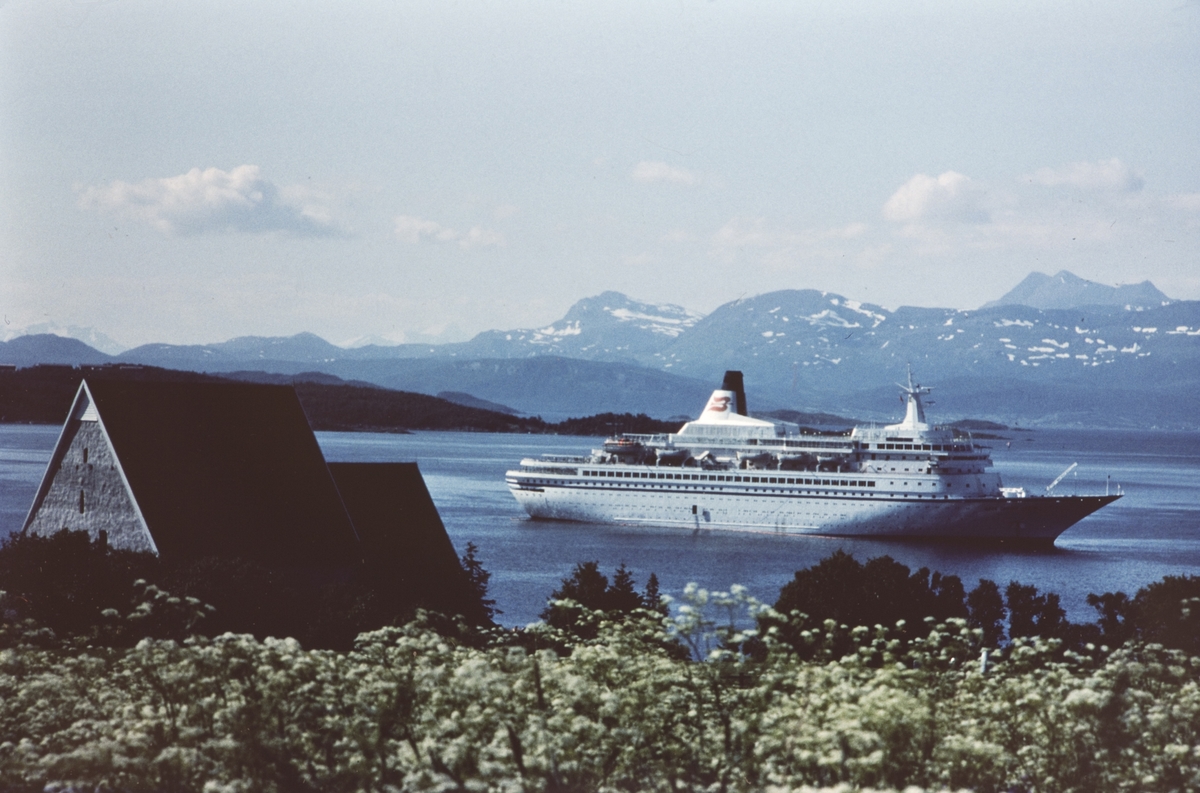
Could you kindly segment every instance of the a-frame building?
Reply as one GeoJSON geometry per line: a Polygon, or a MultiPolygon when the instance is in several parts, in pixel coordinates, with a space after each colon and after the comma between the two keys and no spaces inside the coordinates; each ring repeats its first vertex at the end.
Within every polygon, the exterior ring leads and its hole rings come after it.
{"type": "Polygon", "coordinates": [[[335,467],[345,480],[342,495],[291,386],[238,383],[182,383],[88,378],[79,388],[25,523],[26,534],[50,535],[63,529],[85,531],[94,539],[105,535],[109,546],[159,554],[164,558],[238,557],[276,565],[327,568],[358,563],[366,554],[391,556],[398,569],[437,571],[439,577],[454,577],[462,568],[416,467],[335,467]],[[360,537],[351,518],[357,511],[369,537],[360,537]],[[372,483],[388,487],[389,493],[372,492],[372,483]]]}
{"type": "Polygon", "coordinates": [[[105,533],[114,547],[158,554],[158,548],[131,491],[127,477],[119,465],[107,433],[100,421],[96,407],[86,382],[82,382],[54,449],[47,469],[23,527],[23,532],[47,536],[61,530],[85,531],[94,539],[105,533]]]}

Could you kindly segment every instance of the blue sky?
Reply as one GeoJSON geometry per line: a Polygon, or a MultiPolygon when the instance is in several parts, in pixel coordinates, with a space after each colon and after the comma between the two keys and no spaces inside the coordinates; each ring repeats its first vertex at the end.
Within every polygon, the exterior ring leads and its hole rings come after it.
{"type": "Polygon", "coordinates": [[[361,337],[458,339],[488,329],[549,324],[578,299],[609,289],[706,312],[740,296],[787,288],[818,288],[894,308],[902,304],[974,308],[1008,290],[1032,270],[1072,272],[1108,284],[1151,280],[1171,297],[1200,300],[1200,6],[1194,2],[979,3],[623,2],[195,2],[12,0],[0,6],[0,304],[9,330],[48,322],[94,327],[129,346],[152,341],[192,343],[311,330],[338,344],[361,337]]]}

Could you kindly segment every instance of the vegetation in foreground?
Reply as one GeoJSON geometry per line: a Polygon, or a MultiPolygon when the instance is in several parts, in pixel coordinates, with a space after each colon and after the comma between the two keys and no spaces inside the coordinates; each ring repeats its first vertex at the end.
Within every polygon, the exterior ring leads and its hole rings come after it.
{"type": "MultiPolygon", "coordinates": [[[[297,641],[231,633],[155,639],[145,625],[180,626],[204,607],[142,584],[146,600],[127,613],[104,608],[100,627],[62,636],[26,617],[12,593],[0,602],[0,788],[15,790],[528,790],[798,790],[806,787],[968,789],[981,791],[1190,790],[1200,788],[1200,656],[1146,640],[1132,609],[1124,608],[1130,638],[1119,649],[1018,635],[1006,643],[986,624],[973,626],[996,602],[967,606],[967,616],[932,617],[916,631],[905,622],[858,625],[760,605],[739,588],[721,594],[690,587],[669,616],[635,591],[626,571],[607,579],[593,563],[582,563],[548,605],[545,623],[523,632],[477,627],[421,615],[406,625],[361,633],[350,651],[306,649],[297,641]],[[106,632],[148,639],[105,642],[106,632]],[[562,596],[594,600],[591,608],[562,596]]],[[[927,591],[953,606],[954,582],[877,559],[862,565],[843,555],[800,573],[776,606],[795,601],[825,608],[805,590],[837,575],[851,579],[830,605],[870,610],[871,596],[890,584],[919,601],[927,591]]],[[[1160,615],[1174,628],[1197,625],[1199,578],[1164,581],[1165,591],[1194,593],[1160,615]]],[[[1030,592],[1017,589],[1007,599],[1020,609],[1030,592]]]]}
{"type": "Polygon", "coordinates": [[[1056,641],[1022,640],[981,662],[981,632],[959,619],[937,625],[922,639],[903,645],[886,628],[848,630],[831,622],[807,629],[813,652],[803,659],[773,633],[735,632],[720,615],[748,608],[761,615],[764,610],[738,590],[725,594],[691,589],[672,620],[643,610],[616,622],[595,614],[596,638],[580,641],[544,625],[523,638],[570,646],[569,652],[519,647],[506,632],[492,631],[483,643],[456,640],[421,623],[364,633],[349,653],[303,649],[296,641],[231,634],[180,641],[147,639],[128,649],[41,647],[35,630],[0,652],[0,785],[7,789],[222,790],[793,790],[809,786],[964,788],[981,791],[1192,790],[1200,786],[1200,659],[1153,644],[1132,643],[1110,654],[1064,654],[1056,641]],[[700,663],[669,649],[681,644],[706,653],[700,663]],[[831,650],[848,638],[853,651],[840,656],[831,650]],[[751,639],[759,648],[751,655],[738,649],[751,639]]]}

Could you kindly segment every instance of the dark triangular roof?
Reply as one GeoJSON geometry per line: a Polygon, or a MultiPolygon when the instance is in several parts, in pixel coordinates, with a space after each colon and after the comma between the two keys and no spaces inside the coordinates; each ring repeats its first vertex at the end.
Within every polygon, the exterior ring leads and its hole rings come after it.
{"type": "Polygon", "coordinates": [[[329,468],[360,538],[368,565],[385,571],[404,591],[420,596],[425,604],[435,608],[452,611],[462,606],[458,601],[463,595],[463,573],[455,549],[448,536],[416,463],[329,463],[329,468]]]}
{"type": "Polygon", "coordinates": [[[299,401],[291,387],[240,383],[186,383],[89,379],[84,384],[159,553],[165,557],[240,556],[274,564],[330,567],[360,558],[355,533],[299,401]]]}

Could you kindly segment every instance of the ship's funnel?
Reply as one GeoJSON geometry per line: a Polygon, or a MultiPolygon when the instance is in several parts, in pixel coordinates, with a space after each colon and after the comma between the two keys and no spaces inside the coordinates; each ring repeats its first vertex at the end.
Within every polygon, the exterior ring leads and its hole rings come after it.
{"type": "Polygon", "coordinates": [[[723,381],[721,386],[721,390],[734,392],[737,398],[737,405],[736,412],[741,415],[748,416],[743,378],[743,374],[741,371],[729,370],[725,372],[723,381]]]}
{"type": "Polygon", "coordinates": [[[735,431],[739,428],[755,428],[756,432],[767,432],[761,437],[775,437],[777,428],[775,424],[769,421],[752,418],[746,414],[746,400],[741,371],[727,371],[720,389],[714,390],[699,417],[694,421],[686,423],[677,435],[704,435],[713,431],[716,426],[724,427],[717,434],[723,434],[727,430],[735,431]]]}

